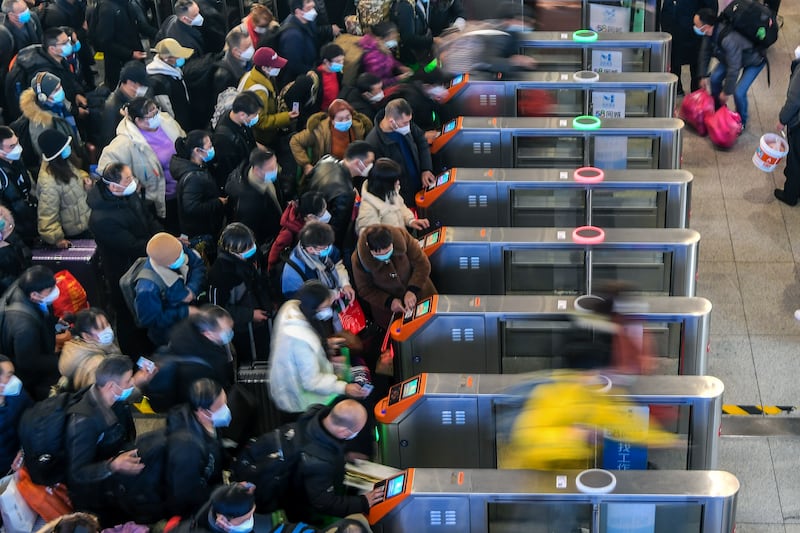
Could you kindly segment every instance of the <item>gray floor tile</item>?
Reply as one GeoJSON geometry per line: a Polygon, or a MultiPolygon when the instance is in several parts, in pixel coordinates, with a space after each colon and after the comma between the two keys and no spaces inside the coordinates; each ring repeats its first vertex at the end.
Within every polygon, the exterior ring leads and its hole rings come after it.
{"type": "Polygon", "coordinates": [[[800,373],[800,359],[797,355],[800,351],[800,324],[795,324],[791,330],[796,336],[772,336],[750,335],[750,341],[757,378],[761,394],[762,403],[766,405],[798,405],[797,378],[800,373]]]}
{"type": "Polygon", "coordinates": [[[736,523],[736,533],[789,533],[789,529],[783,529],[786,527],[782,524],[764,524],[742,523],[738,521],[736,523]]]}
{"type": "Polygon", "coordinates": [[[784,334],[797,331],[798,325],[793,316],[794,310],[800,306],[800,283],[797,279],[795,263],[776,263],[762,262],[760,263],[737,263],[739,282],[747,324],[747,331],[751,334],[784,334]]]}
{"type": "Polygon", "coordinates": [[[725,211],[725,201],[720,198],[706,198],[693,198],[692,206],[691,227],[700,232],[701,237],[699,258],[701,262],[714,261],[733,261],[733,250],[727,217],[725,211]]]}
{"type": "Polygon", "coordinates": [[[725,388],[723,399],[725,403],[732,404],[750,405],[761,404],[756,376],[756,372],[749,337],[745,335],[716,335],[711,338],[710,344],[711,350],[709,356],[708,374],[716,377],[723,381],[725,388]]]}
{"type": "Polygon", "coordinates": [[[778,492],[775,478],[772,471],[772,463],[768,444],[766,440],[736,439],[721,439],[720,444],[719,469],[728,471],[736,475],[742,485],[737,502],[737,522],[760,524],[782,524],[783,520],[778,499],[778,492]]]}
{"type": "Polygon", "coordinates": [[[800,440],[769,438],[769,443],[779,494],[783,518],[785,522],[800,523],[800,472],[797,468],[797,458],[800,453],[800,440]]]}
{"type": "MultiPolygon", "coordinates": [[[[798,524],[786,524],[784,525],[785,529],[785,533],[800,533],[800,525],[798,524]]],[[[737,527],[738,529],[738,525],[737,523],[737,527]]]]}
{"type": "MultiPolygon", "coordinates": [[[[792,261],[793,257],[784,221],[780,209],[776,206],[772,209],[767,208],[755,201],[749,199],[741,200],[729,200],[726,195],[726,209],[733,247],[736,261],[792,261]]],[[[766,186],[764,194],[771,198],[771,202],[777,202],[772,195],[772,187],[766,186]]]]}
{"type": "Polygon", "coordinates": [[[712,302],[711,335],[726,334],[740,335],[747,332],[747,325],[739,285],[739,279],[735,263],[729,262],[700,262],[698,268],[697,295],[706,298],[712,302]]]}

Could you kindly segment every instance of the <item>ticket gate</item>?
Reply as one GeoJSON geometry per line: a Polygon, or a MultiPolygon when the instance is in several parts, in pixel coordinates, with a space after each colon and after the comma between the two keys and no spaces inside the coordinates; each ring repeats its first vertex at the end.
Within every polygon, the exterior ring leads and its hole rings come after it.
{"type": "Polygon", "coordinates": [[[458,75],[451,81],[445,101],[446,114],[451,117],[460,116],[520,117],[535,116],[572,117],[583,115],[592,115],[611,118],[673,117],[678,77],[670,73],[597,73],[589,71],[571,73],[538,71],[513,73],[500,77],[480,72],[458,75]]]}
{"type": "Polygon", "coordinates": [[[609,228],[622,227],[641,228],[687,228],[689,223],[693,174],[684,170],[603,170],[590,168],[572,170],[550,169],[496,169],[454,168],[441,173],[434,184],[416,195],[416,203],[419,216],[428,219],[432,226],[543,227],[594,225],[609,228]]]}
{"type": "Polygon", "coordinates": [[[729,533],[734,530],[736,499],[741,484],[734,475],[723,471],[608,471],[600,470],[543,472],[539,471],[478,469],[472,470],[410,468],[380,483],[384,491],[384,500],[370,508],[368,517],[375,533],[428,533],[451,532],[480,533],[538,533],[583,531],[593,533],[729,533]]]}
{"type": "MultiPolygon", "coordinates": [[[[505,446],[515,418],[534,388],[558,378],[558,373],[502,375],[480,374],[419,374],[392,387],[388,395],[375,406],[380,463],[399,468],[417,467],[432,468],[503,468],[505,446]],[[441,445],[448,442],[459,442],[458,446],[441,445]]],[[[713,376],[638,376],[633,382],[612,387],[607,394],[632,406],[642,418],[675,435],[675,446],[661,449],[640,447],[633,460],[623,465],[630,469],[646,469],[648,463],[663,470],[709,470],[717,467],[719,431],[721,422],[723,383],[713,376]]],[[[619,469],[619,457],[606,445],[596,458],[598,468],[619,469]]],[[[598,387],[619,384],[618,378],[599,376],[598,387]]]]}
{"type": "Polygon", "coordinates": [[[436,172],[452,167],[503,168],[541,168],[594,166],[605,169],[680,169],[683,120],[668,118],[641,118],[603,119],[587,116],[573,119],[559,118],[459,117],[448,122],[442,127],[442,133],[430,147],[436,172]]]}
{"type": "Polygon", "coordinates": [[[593,285],[605,281],[627,281],[641,293],[675,296],[691,296],[695,294],[698,249],[700,234],[695,230],[671,228],[663,229],[613,228],[605,230],[582,228],[484,228],[443,226],[430,232],[418,241],[431,262],[431,279],[440,294],[591,294],[593,285]]]}
{"type": "MultiPolygon", "coordinates": [[[[425,372],[465,372],[491,374],[513,374],[561,367],[561,362],[554,356],[564,344],[574,325],[575,311],[585,297],[550,296],[475,296],[437,295],[419,302],[411,314],[392,323],[389,330],[395,356],[395,375],[404,378],[425,372]]],[[[695,297],[643,297],[621,313],[642,326],[642,335],[647,334],[656,364],[655,372],[667,375],[704,375],[706,371],[712,305],[707,299],[695,297]]]]}
{"type": "Polygon", "coordinates": [[[598,72],[669,72],[672,38],[670,34],[663,32],[624,33],[596,32],[589,30],[575,31],[538,31],[521,33],[518,40],[521,53],[533,57],[537,62],[537,69],[543,71],[575,72],[583,70],[590,70],[598,72]]]}

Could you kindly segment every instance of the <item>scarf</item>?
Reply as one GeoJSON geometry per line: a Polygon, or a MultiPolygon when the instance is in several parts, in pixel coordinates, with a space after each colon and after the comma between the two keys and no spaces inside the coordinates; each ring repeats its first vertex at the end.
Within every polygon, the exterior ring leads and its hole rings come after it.
{"type": "Polygon", "coordinates": [[[339,277],[334,264],[329,257],[323,258],[308,254],[302,245],[298,245],[297,249],[300,260],[308,267],[316,271],[318,280],[332,290],[337,290],[340,288],[339,277]]]}

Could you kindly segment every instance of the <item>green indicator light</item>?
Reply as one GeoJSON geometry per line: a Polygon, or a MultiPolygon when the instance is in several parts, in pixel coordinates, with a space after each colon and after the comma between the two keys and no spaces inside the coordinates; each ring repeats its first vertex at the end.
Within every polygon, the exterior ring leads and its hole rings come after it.
{"type": "Polygon", "coordinates": [[[598,33],[592,30],[582,29],[584,30],[578,30],[573,33],[573,41],[578,42],[595,42],[598,38],[598,33]]]}
{"type": "Polygon", "coordinates": [[[572,126],[574,129],[583,130],[593,130],[597,129],[601,127],[601,120],[597,117],[589,115],[582,115],[573,119],[572,126]]]}

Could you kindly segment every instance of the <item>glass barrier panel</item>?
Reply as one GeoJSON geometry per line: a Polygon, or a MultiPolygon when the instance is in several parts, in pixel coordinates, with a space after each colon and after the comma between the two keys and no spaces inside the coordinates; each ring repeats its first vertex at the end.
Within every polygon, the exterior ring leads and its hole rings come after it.
{"type": "Polygon", "coordinates": [[[574,503],[563,501],[545,502],[488,502],[488,533],[540,533],[582,531],[591,531],[593,505],[589,503],[574,503]]]}
{"type": "Polygon", "coordinates": [[[515,137],[515,142],[516,168],[555,168],[559,167],[574,168],[584,166],[584,155],[585,145],[583,137],[566,137],[543,136],[539,137],[515,137]]]}
{"type": "Polygon", "coordinates": [[[581,250],[511,250],[505,252],[505,270],[506,294],[583,294],[585,290],[585,253],[581,250]]]}
{"type": "Polygon", "coordinates": [[[616,282],[623,281],[633,285],[636,292],[669,296],[671,291],[671,274],[672,252],[607,249],[597,248],[593,250],[592,261],[593,286],[600,286],[605,282],[616,282]]]}

